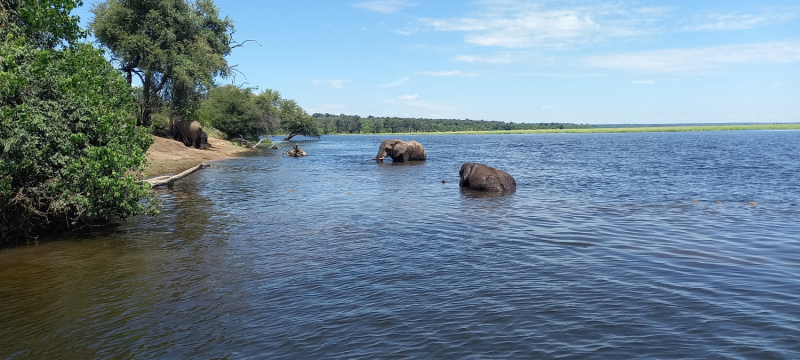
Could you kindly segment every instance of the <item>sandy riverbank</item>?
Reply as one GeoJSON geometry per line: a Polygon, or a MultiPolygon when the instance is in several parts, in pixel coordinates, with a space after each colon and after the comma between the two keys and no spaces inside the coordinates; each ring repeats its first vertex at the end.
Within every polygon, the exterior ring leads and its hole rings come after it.
{"type": "Polygon", "coordinates": [[[150,147],[147,153],[147,163],[145,170],[147,177],[159,176],[168,174],[177,173],[209,160],[219,160],[232,158],[244,152],[253,151],[243,147],[232,144],[225,140],[209,137],[208,140],[210,147],[207,149],[201,150],[186,146],[181,142],[159,137],[153,136],[154,142],[150,147]]]}

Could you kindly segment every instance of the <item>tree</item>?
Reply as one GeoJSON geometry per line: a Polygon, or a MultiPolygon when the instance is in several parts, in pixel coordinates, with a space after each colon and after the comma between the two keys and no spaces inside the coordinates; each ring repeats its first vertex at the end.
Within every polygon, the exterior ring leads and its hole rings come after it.
{"type": "Polygon", "coordinates": [[[131,216],[145,211],[156,212],[148,197],[149,186],[133,177],[130,173],[141,170],[145,161],[145,153],[152,141],[145,128],[136,128],[135,105],[132,90],[120,73],[107,62],[101,52],[88,44],[69,44],[82,36],[77,27],[77,18],[68,16],[68,11],[78,3],[71,1],[30,1],[17,2],[18,7],[4,10],[0,18],[0,71],[0,242],[7,242],[36,236],[57,230],[107,222],[114,218],[131,216]],[[37,24],[37,28],[46,33],[32,33],[25,28],[28,24],[37,24]],[[66,43],[60,50],[55,46],[66,43]]]}
{"type": "Polygon", "coordinates": [[[12,31],[26,38],[28,44],[33,47],[43,49],[52,49],[61,44],[75,44],[77,40],[85,37],[86,33],[78,26],[79,18],[70,14],[71,10],[82,5],[82,1],[66,0],[5,0],[0,5],[0,9],[3,13],[2,27],[8,31],[12,31]]]}
{"type": "Polygon", "coordinates": [[[280,127],[289,134],[284,140],[289,140],[295,136],[300,135],[312,137],[321,137],[321,132],[320,127],[313,117],[309,115],[293,100],[281,100],[279,109],[280,119],[280,127]]]}
{"type": "Polygon", "coordinates": [[[170,104],[172,113],[185,116],[193,112],[200,103],[199,94],[212,87],[214,76],[227,77],[232,71],[225,58],[236,45],[231,38],[234,31],[233,21],[227,17],[219,19],[219,10],[211,0],[107,0],[95,5],[91,10],[95,17],[89,25],[99,43],[110,50],[114,62],[119,64],[119,70],[125,74],[128,84],[132,83],[134,73],[140,79],[142,87],[142,100],[139,125],[150,126],[151,115],[160,99],[170,104]]]}
{"type": "Polygon", "coordinates": [[[225,133],[230,138],[242,137],[251,140],[257,140],[259,133],[258,122],[261,114],[253,99],[254,96],[249,88],[241,89],[234,85],[229,85],[212,89],[208,94],[207,98],[201,105],[197,112],[197,116],[201,123],[207,126],[211,126],[225,133]]]}
{"type": "Polygon", "coordinates": [[[279,92],[271,89],[267,89],[255,97],[254,101],[259,110],[261,115],[258,121],[258,125],[263,128],[266,135],[275,133],[279,125],[281,97],[279,92]]]}
{"type": "Polygon", "coordinates": [[[257,141],[260,136],[272,134],[278,126],[279,106],[281,101],[279,91],[267,90],[258,95],[253,94],[251,89],[247,88],[242,89],[234,85],[227,85],[222,87],[215,88],[208,92],[207,98],[202,103],[196,114],[199,121],[205,125],[213,127],[227,135],[230,139],[241,137],[248,140],[257,141]]]}

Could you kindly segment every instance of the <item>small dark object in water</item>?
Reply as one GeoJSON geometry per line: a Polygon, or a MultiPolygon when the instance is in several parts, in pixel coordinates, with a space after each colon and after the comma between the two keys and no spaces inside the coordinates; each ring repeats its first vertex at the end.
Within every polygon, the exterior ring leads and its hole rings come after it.
{"type": "Polygon", "coordinates": [[[446,180],[442,180],[442,183],[446,183],[446,180]]]}

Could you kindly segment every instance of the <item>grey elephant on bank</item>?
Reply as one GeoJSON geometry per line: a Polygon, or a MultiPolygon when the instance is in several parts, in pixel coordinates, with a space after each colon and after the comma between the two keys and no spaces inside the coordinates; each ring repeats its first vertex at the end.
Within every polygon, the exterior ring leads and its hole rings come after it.
{"type": "Polygon", "coordinates": [[[392,140],[386,140],[381,143],[377,156],[375,158],[378,162],[382,162],[387,157],[391,157],[394,162],[422,161],[426,160],[426,153],[423,146],[416,141],[411,140],[407,142],[397,139],[392,140]]]}
{"type": "Polygon", "coordinates": [[[460,177],[459,186],[463,188],[468,188],[474,190],[493,192],[512,192],[516,190],[516,183],[513,177],[504,171],[493,168],[483,164],[468,162],[463,164],[459,172],[460,177]]]}
{"type": "Polygon", "coordinates": [[[204,149],[208,147],[208,135],[203,131],[202,126],[198,121],[175,121],[172,127],[172,135],[174,140],[182,141],[187,146],[193,146],[199,149],[204,149]]]}

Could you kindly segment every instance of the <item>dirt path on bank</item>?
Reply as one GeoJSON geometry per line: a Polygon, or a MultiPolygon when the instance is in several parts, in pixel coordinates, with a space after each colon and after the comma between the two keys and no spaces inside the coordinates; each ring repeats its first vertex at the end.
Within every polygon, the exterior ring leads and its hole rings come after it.
{"type": "Polygon", "coordinates": [[[210,137],[208,138],[209,148],[201,150],[185,146],[182,142],[155,136],[153,136],[154,143],[150,147],[147,153],[147,163],[145,170],[148,178],[151,177],[177,173],[195,166],[205,161],[212,160],[219,160],[232,158],[244,152],[253,151],[242,147],[234,145],[224,140],[210,137]]]}

